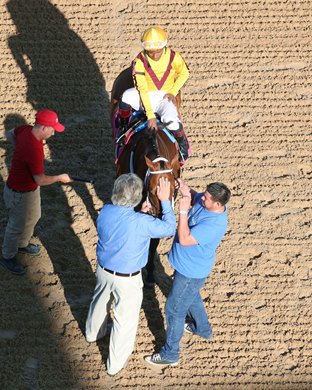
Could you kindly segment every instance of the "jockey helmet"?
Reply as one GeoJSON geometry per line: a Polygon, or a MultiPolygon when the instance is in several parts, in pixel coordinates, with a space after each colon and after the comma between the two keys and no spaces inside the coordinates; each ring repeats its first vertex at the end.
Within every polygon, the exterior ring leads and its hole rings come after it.
{"type": "Polygon", "coordinates": [[[158,27],[150,27],[143,33],[141,39],[142,45],[145,50],[156,50],[164,48],[167,44],[167,35],[165,31],[162,28],[158,27]]]}

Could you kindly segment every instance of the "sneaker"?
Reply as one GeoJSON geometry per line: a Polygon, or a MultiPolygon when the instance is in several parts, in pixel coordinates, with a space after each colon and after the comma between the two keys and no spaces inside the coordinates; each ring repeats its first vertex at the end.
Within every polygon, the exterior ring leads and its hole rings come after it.
{"type": "Polygon", "coordinates": [[[194,334],[194,331],[191,323],[185,323],[184,326],[184,331],[189,334],[194,334]]]}
{"type": "MultiPolygon", "coordinates": [[[[191,334],[192,335],[196,335],[194,328],[194,324],[192,323],[185,323],[184,325],[184,329],[185,333],[191,334]]],[[[212,330],[208,337],[198,336],[201,337],[204,339],[209,340],[213,338],[213,335],[212,330]]]]}
{"type": "Polygon", "coordinates": [[[0,264],[9,271],[13,274],[18,275],[20,276],[25,274],[26,271],[25,270],[22,265],[20,265],[15,257],[14,257],[10,259],[1,258],[0,260],[0,264]]]}
{"type": "Polygon", "coordinates": [[[28,244],[28,246],[22,248],[18,248],[18,252],[20,253],[27,254],[31,256],[37,256],[39,255],[41,251],[41,247],[38,245],[32,244],[28,244]]]}
{"type": "Polygon", "coordinates": [[[168,360],[161,357],[162,356],[158,353],[155,353],[155,354],[147,356],[144,358],[146,362],[147,362],[153,365],[164,366],[176,366],[178,365],[178,361],[174,362],[168,360]]]}

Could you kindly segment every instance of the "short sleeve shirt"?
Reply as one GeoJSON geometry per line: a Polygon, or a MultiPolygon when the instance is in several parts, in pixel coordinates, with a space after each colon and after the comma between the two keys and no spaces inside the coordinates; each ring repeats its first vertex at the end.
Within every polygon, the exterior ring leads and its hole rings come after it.
{"type": "Polygon", "coordinates": [[[26,125],[18,127],[14,130],[16,144],[12,160],[12,162],[7,183],[9,187],[18,191],[30,191],[35,190],[38,186],[33,177],[35,175],[44,174],[44,157],[43,142],[36,139],[32,132],[32,126],[26,125]]]}
{"type": "Polygon", "coordinates": [[[203,206],[201,198],[204,193],[196,194],[194,205],[188,215],[188,224],[192,235],[198,244],[189,246],[180,246],[178,239],[178,234],[176,234],[169,256],[169,260],[174,269],[183,275],[190,278],[204,278],[210,273],[215,261],[216,250],[226,231],[227,225],[227,212],[226,207],[223,213],[217,213],[209,211],[203,206]]]}

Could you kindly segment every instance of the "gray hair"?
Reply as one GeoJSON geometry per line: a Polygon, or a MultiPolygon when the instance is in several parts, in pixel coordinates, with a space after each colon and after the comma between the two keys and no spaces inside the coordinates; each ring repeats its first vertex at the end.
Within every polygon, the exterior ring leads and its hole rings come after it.
{"type": "Polygon", "coordinates": [[[113,189],[111,198],[112,204],[125,207],[133,207],[137,206],[140,202],[142,198],[143,185],[143,181],[135,174],[130,173],[128,174],[123,174],[116,179],[113,189]]]}

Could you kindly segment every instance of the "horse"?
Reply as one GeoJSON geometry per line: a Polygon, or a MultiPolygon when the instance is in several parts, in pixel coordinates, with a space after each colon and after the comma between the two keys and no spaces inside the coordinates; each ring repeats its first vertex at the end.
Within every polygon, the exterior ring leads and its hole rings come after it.
{"type": "MultiPolygon", "coordinates": [[[[161,217],[161,204],[156,194],[157,185],[160,177],[167,178],[170,184],[170,199],[173,203],[176,194],[177,180],[180,176],[180,166],[178,153],[174,143],[160,126],[157,130],[146,128],[133,135],[125,146],[121,154],[118,159],[116,167],[117,177],[124,173],[136,173],[144,182],[142,201],[136,210],[138,211],[141,207],[142,203],[146,198],[149,202],[151,207],[149,213],[156,217],[161,217]]],[[[154,259],[157,247],[159,243],[159,239],[152,239],[150,244],[148,260],[146,268],[147,274],[146,280],[147,284],[154,283],[154,259]]]]}
{"type": "MultiPolygon", "coordinates": [[[[165,125],[157,121],[157,129],[149,129],[145,115],[139,112],[133,112],[129,124],[128,130],[122,135],[123,141],[122,147],[118,147],[119,122],[118,113],[118,104],[121,96],[124,91],[133,86],[132,73],[131,66],[122,71],[116,79],[113,85],[111,96],[111,115],[113,134],[113,139],[115,143],[115,156],[116,172],[117,176],[126,173],[136,173],[143,181],[144,185],[141,204],[135,209],[139,211],[143,202],[147,198],[151,206],[149,213],[155,217],[160,218],[162,214],[161,205],[156,194],[157,185],[160,177],[164,177],[168,179],[170,184],[170,199],[173,203],[176,196],[178,185],[177,179],[181,176],[181,165],[179,159],[179,151],[176,140],[166,128],[165,125]]],[[[145,285],[150,286],[155,282],[154,275],[154,259],[159,241],[159,239],[152,239],[150,243],[148,261],[146,267],[147,274],[145,285]]],[[[180,94],[178,98],[178,103],[180,103],[180,94]]]]}

